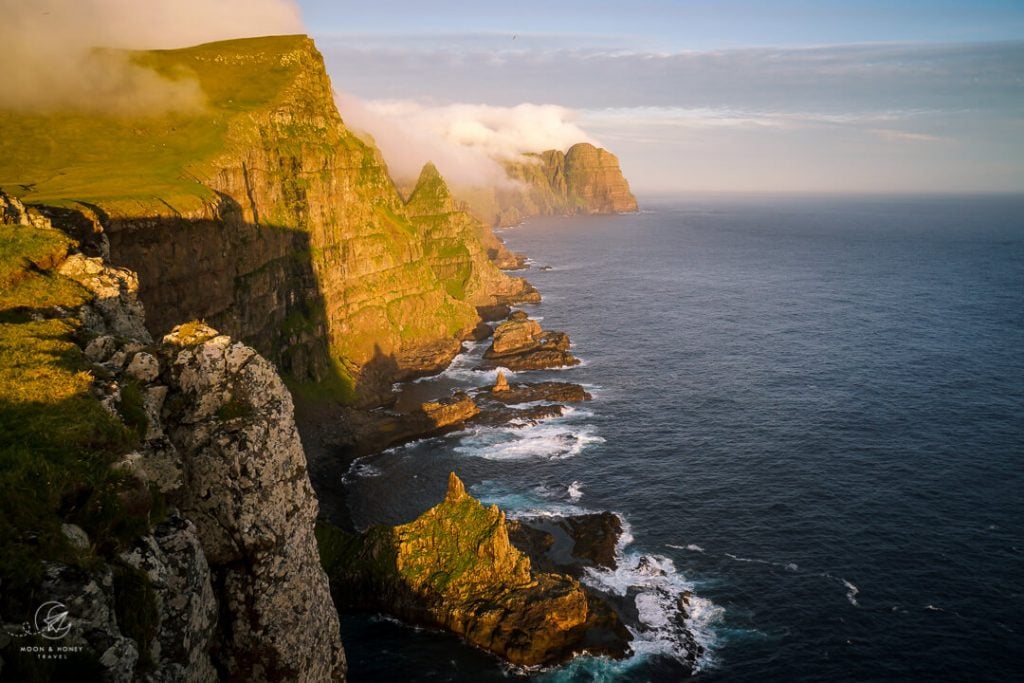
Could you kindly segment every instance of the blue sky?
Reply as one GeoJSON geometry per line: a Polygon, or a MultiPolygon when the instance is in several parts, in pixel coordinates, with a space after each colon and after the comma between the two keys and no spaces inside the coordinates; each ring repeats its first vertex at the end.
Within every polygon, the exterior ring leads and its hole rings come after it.
{"type": "Polygon", "coordinates": [[[616,152],[635,187],[642,192],[680,191],[895,192],[1024,191],[1024,2],[863,1],[689,2],[486,2],[364,3],[300,0],[303,20],[324,54],[336,88],[366,106],[367,116],[355,105],[342,117],[371,129],[386,103],[388,113],[412,117],[407,121],[393,121],[391,129],[428,124],[450,139],[452,127],[480,124],[458,118],[481,110],[467,105],[489,105],[488,118],[513,134],[535,127],[521,108],[502,120],[499,109],[527,103],[562,106],[567,127],[551,137],[558,142],[575,129],[616,152]]]}

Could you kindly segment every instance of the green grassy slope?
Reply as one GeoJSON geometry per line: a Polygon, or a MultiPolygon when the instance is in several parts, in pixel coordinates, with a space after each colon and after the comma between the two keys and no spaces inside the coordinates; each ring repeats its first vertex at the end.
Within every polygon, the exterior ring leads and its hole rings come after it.
{"type": "Polygon", "coordinates": [[[38,576],[41,558],[78,564],[91,562],[92,553],[145,531],[150,520],[122,515],[120,497],[138,484],[110,469],[111,462],[136,444],[136,436],[105,409],[92,394],[93,370],[74,339],[81,333],[76,318],[48,317],[58,306],[71,310],[92,298],[84,288],[53,270],[65,256],[71,242],[58,230],[16,225],[0,225],[0,492],[0,580],[7,592],[32,584],[38,576]],[[85,553],[72,551],[64,541],[60,525],[67,520],[85,527],[95,546],[85,553]]]}
{"type": "Polygon", "coordinates": [[[201,109],[125,116],[114,112],[22,112],[0,111],[0,188],[33,203],[59,204],[77,200],[106,206],[125,201],[151,202],[156,197],[180,209],[214,196],[210,190],[194,180],[189,169],[198,167],[224,152],[226,134],[232,121],[253,111],[273,107],[283,88],[294,80],[296,65],[281,64],[280,55],[309,41],[305,36],[277,36],[206,44],[190,48],[130,53],[129,58],[173,80],[197,79],[207,101],[201,109]]]}

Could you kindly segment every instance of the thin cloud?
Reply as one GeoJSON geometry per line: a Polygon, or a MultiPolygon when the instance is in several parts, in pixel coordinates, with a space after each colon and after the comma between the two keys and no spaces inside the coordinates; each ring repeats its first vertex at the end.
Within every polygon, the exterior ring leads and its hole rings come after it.
{"type": "Polygon", "coordinates": [[[893,142],[909,142],[916,143],[923,142],[927,143],[934,142],[941,142],[945,139],[938,136],[922,133],[891,129],[870,129],[870,132],[885,140],[893,142]]]}

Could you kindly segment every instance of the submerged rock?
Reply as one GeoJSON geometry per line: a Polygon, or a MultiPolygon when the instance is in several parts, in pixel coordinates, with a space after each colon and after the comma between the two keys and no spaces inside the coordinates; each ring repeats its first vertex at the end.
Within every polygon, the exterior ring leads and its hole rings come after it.
{"type": "Polygon", "coordinates": [[[410,622],[445,628],[517,665],[546,665],[562,662],[583,651],[614,657],[627,655],[630,636],[615,614],[598,596],[587,591],[577,580],[565,574],[533,571],[530,559],[510,542],[506,517],[496,506],[486,507],[469,495],[460,479],[452,472],[445,500],[410,523],[394,527],[377,526],[357,538],[335,529],[321,535],[321,552],[331,578],[335,597],[344,605],[383,610],[410,622]]]}
{"type": "Polygon", "coordinates": [[[565,414],[565,406],[557,404],[548,404],[523,408],[512,408],[499,404],[497,408],[489,406],[484,409],[474,418],[473,423],[491,426],[516,427],[524,427],[532,426],[543,420],[559,417],[565,414]]]}

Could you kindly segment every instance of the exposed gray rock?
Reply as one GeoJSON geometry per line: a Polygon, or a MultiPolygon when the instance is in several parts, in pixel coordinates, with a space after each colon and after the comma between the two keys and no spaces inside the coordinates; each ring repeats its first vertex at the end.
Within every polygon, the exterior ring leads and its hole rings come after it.
{"type": "Polygon", "coordinates": [[[89,657],[99,661],[105,669],[104,680],[126,683],[132,681],[138,659],[138,651],[134,640],[121,633],[117,622],[112,568],[105,564],[93,572],[57,563],[46,563],[40,593],[49,599],[63,604],[67,609],[70,628],[66,636],[59,641],[62,646],[81,647],[89,657]]]}
{"type": "Polygon", "coordinates": [[[182,396],[181,409],[167,429],[187,465],[181,495],[182,511],[196,523],[203,548],[222,588],[222,663],[231,678],[241,680],[279,680],[312,681],[342,680],[345,666],[338,621],[313,533],[318,505],[307,475],[305,457],[294,421],[291,396],[272,365],[249,348],[194,322],[165,336],[173,392],[182,396]]]}
{"type": "Polygon", "coordinates": [[[121,554],[120,558],[125,564],[142,572],[152,589],[159,622],[155,637],[146,645],[153,665],[147,680],[171,683],[179,681],[199,682],[215,680],[217,676],[210,657],[217,619],[217,603],[214,596],[209,568],[194,525],[173,510],[167,521],[157,526],[152,535],[143,538],[131,549],[121,554]]]}
{"type": "Polygon", "coordinates": [[[79,310],[85,327],[99,334],[112,334],[146,343],[153,341],[144,325],[144,308],[138,297],[138,278],[134,272],[123,268],[116,268],[106,264],[101,258],[72,253],[58,268],[59,273],[76,281],[96,296],[94,301],[79,310]]]}
{"type": "Polygon", "coordinates": [[[107,335],[102,335],[89,342],[84,351],[86,357],[95,362],[101,362],[107,360],[117,349],[117,343],[113,336],[107,335]]]}
{"type": "Polygon", "coordinates": [[[87,533],[78,525],[65,523],[61,525],[61,530],[64,537],[71,546],[78,550],[87,550],[91,544],[87,533]]]}
{"type": "Polygon", "coordinates": [[[164,433],[161,415],[163,406],[169,390],[167,386],[159,385],[150,387],[146,389],[143,397],[143,406],[148,419],[145,440],[148,442],[164,437],[164,433]]]}
{"type": "Polygon", "coordinates": [[[159,377],[160,369],[159,361],[152,355],[148,353],[140,351],[133,356],[126,369],[127,374],[141,382],[149,383],[154,381],[159,377]]]}

